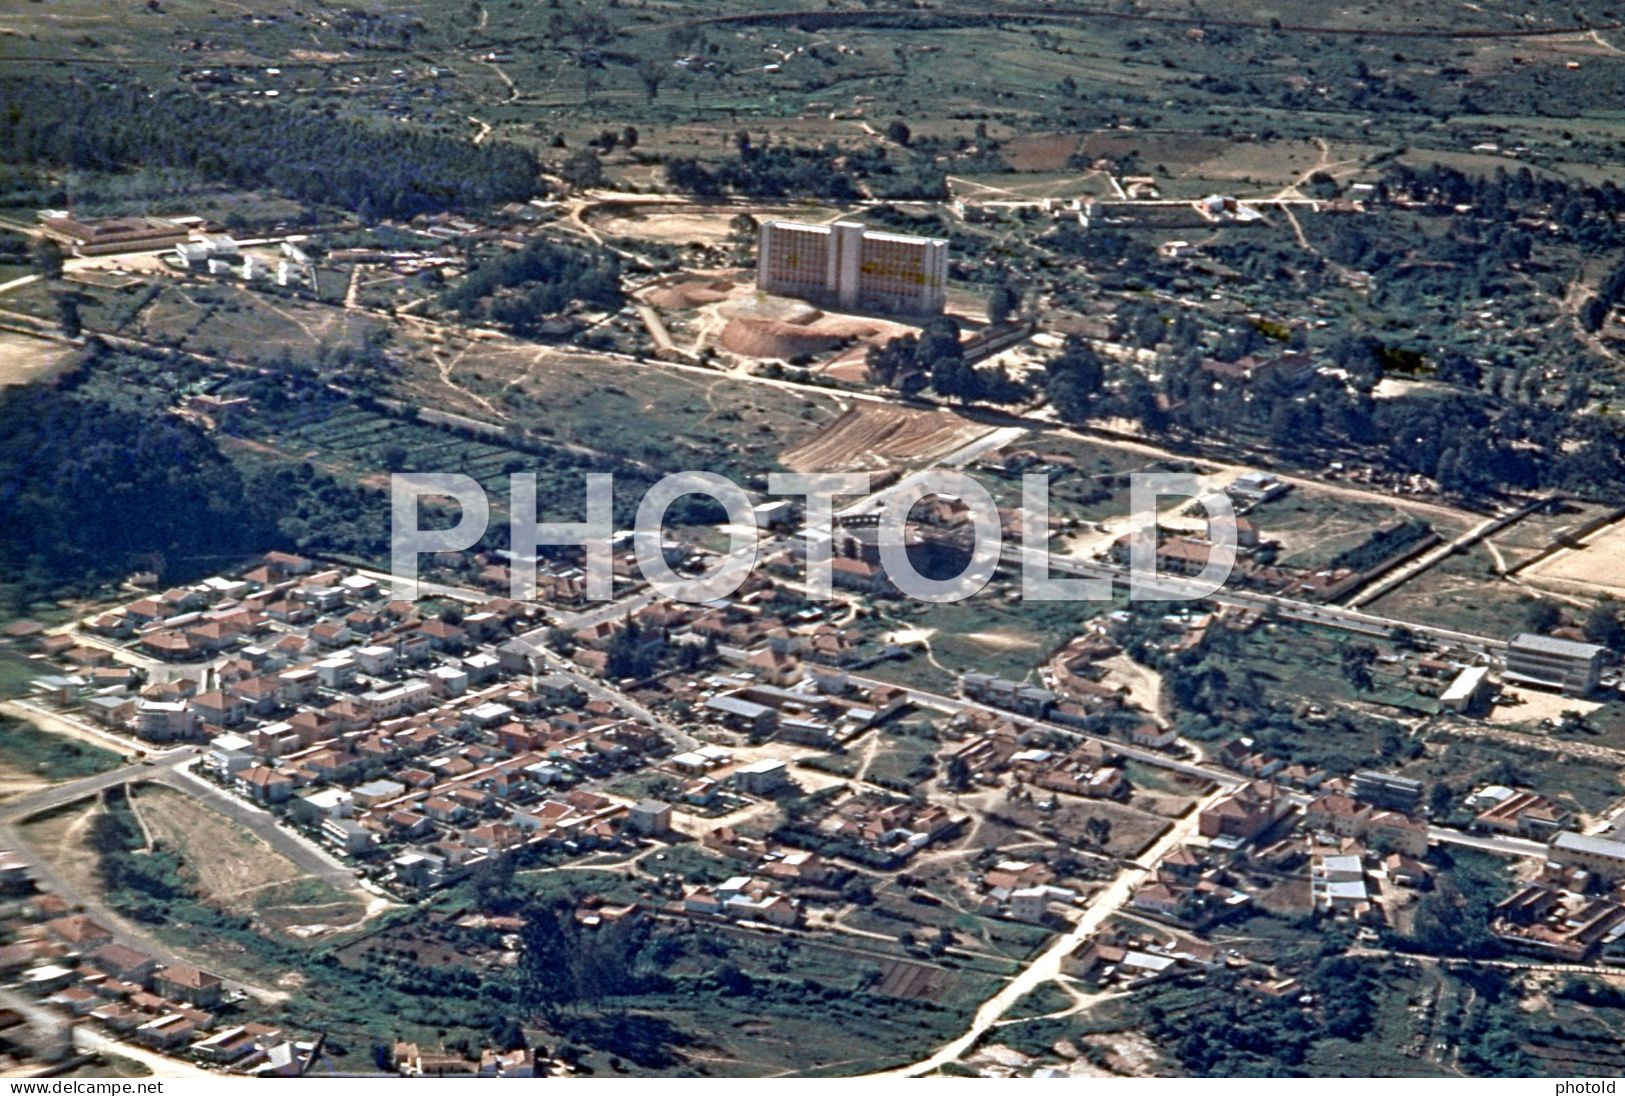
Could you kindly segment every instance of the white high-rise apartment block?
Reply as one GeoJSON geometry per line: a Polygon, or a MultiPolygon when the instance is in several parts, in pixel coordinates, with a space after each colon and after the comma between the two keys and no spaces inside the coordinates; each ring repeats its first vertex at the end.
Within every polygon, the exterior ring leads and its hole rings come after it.
{"type": "Polygon", "coordinates": [[[915,315],[941,313],[945,307],[947,272],[947,240],[870,231],[853,221],[819,225],[781,221],[764,221],[759,232],[757,286],[765,292],[801,298],[831,307],[915,315]]]}

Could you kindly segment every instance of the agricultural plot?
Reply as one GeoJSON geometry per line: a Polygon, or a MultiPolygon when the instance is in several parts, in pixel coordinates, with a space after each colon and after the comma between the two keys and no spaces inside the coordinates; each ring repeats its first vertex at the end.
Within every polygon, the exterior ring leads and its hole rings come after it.
{"type": "Polygon", "coordinates": [[[902,465],[929,464],[986,435],[991,429],[947,411],[864,404],[841,414],[815,435],[784,451],[781,458],[787,468],[802,472],[876,470],[902,465]]]}
{"type": "MultiPolygon", "coordinates": [[[[392,471],[449,472],[471,476],[485,488],[494,512],[505,513],[509,507],[512,473],[525,472],[536,474],[539,515],[581,514],[585,496],[583,473],[590,468],[602,471],[604,462],[565,447],[531,440],[512,445],[471,435],[469,430],[428,425],[318,392],[299,402],[253,401],[246,411],[231,414],[215,437],[236,458],[248,461],[307,461],[342,480],[386,492],[392,471]]],[[[629,523],[642,492],[653,478],[639,467],[615,466],[617,519],[629,523]]]]}
{"type": "Polygon", "coordinates": [[[1432,701],[1419,696],[1406,683],[1404,666],[1379,663],[1372,667],[1372,689],[1363,691],[1347,680],[1341,669],[1344,650],[1354,643],[1376,647],[1380,655],[1389,652],[1385,642],[1307,625],[1276,624],[1249,633],[1204,660],[1203,666],[1219,666],[1230,676],[1237,701],[1251,700],[1293,708],[1313,701],[1329,706],[1357,702],[1387,706],[1402,712],[1432,713],[1432,701]]]}
{"type": "Polygon", "coordinates": [[[1446,734],[1430,740],[1425,754],[1401,767],[1402,774],[1429,783],[1444,781],[1461,794],[1486,784],[1544,788],[1547,795],[1577,811],[1597,817],[1625,793],[1617,768],[1602,760],[1573,756],[1559,751],[1562,744],[1529,734],[1526,744],[1518,741],[1520,736],[1509,731],[1494,738],[1460,737],[1446,734]]]}
{"type": "Polygon", "coordinates": [[[1052,933],[1045,927],[980,915],[971,908],[972,900],[952,873],[968,860],[957,855],[931,864],[926,856],[910,867],[910,875],[922,884],[916,888],[904,888],[892,882],[877,888],[873,904],[854,906],[842,915],[839,922],[848,929],[867,935],[865,947],[902,950],[900,941],[909,940],[915,948],[926,944],[945,930],[953,936],[953,946],[976,953],[974,961],[956,955],[953,962],[969,964],[978,971],[1007,970],[1010,964],[1028,958],[1052,933]]]}
{"type": "Polygon", "coordinates": [[[1422,517],[1445,539],[1467,529],[1471,522],[1465,514],[1458,523],[1431,508],[1422,515],[1398,502],[1358,501],[1342,495],[1325,494],[1300,485],[1289,492],[1248,511],[1246,516],[1258,525],[1261,539],[1280,541],[1279,564],[1311,572],[1329,566],[1340,554],[1362,545],[1377,530],[1422,517]]]}
{"type": "Polygon", "coordinates": [[[1002,820],[1052,839],[1059,839],[1075,846],[1093,849],[1086,836],[1089,832],[1087,824],[1090,819],[1103,819],[1110,827],[1104,844],[1097,851],[1109,856],[1126,859],[1134,858],[1166,831],[1169,825],[1168,818],[1141,810],[1134,806],[1110,800],[1086,799],[1032,788],[1032,801],[1017,801],[999,805],[997,811],[1002,820]],[[1039,804],[1047,804],[1050,799],[1054,799],[1055,807],[1040,809],[1039,804]]]}
{"type": "MultiPolygon", "coordinates": [[[[1205,467],[1188,462],[1151,458],[1129,449],[1091,443],[1080,439],[1046,436],[1030,445],[1036,456],[1034,461],[1008,464],[986,459],[973,466],[973,473],[1002,508],[1022,507],[1023,474],[1045,473],[1049,478],[1049,502],[1052,529],[1068,522],[1097,523],[1127,522],[1131,515],[1130,475],[1143,472],[1205,471],[1205,467]]],[[[1023,442],[1007,448],[1005,452],[1028,445],[1023,442]]]]}
{"type": "MultiPolygon", "coordinates": [[[[834,414],[835,398],[759,385],[745,389],[724,375],[627,362],[547,347],[492,341],[475,346],[459,357],[449,374],[456,385],[479,397],[496,411],[469,412],[489,421],[512,421],[547,441],[581,447],[665,471],[693,468],[718,472],[744,482],[781,467],[778,451],[813,431],[834,414]]],[[[426,379],[417,365],[406,384],[421,390],[443,390],[445,382],[437,376],[426,379]]]]}
{"type": "Polygon", "coordinates": [[[951,694],[956,691],[958,674],[974,669],[1013,679],[1030,678],[1052,653],[1079,632],[1085,622],[1112,609],[1115,603],[1021,602],[1017,591],[1019,579],[1001,571],[981,593],[958,603],[934,604],[904,600],[883,604],[865,626],[908,647],[907,659],[880,662],[865,672],[907,686],[951,694]]]}

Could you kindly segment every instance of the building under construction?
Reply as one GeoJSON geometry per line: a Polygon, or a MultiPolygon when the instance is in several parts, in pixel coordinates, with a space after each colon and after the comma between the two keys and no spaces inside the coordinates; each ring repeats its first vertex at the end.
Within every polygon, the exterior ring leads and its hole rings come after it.
{"type": "Polygon", "coordinates": [[[817,225],[782,221],[764,221],[759,232],[757,286],[765,292],[804,299],[827,307],[912,315],[940,314],[945,307],[947,272],[947,240],[869,231],[863,225],[851,222],[817,225]]]}

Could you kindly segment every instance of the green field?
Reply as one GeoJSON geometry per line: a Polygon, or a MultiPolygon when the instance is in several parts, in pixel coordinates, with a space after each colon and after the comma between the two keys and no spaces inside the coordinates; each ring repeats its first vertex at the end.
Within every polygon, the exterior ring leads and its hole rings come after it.
{"type": "Polygon", "coordinates": [[[50,783],[72,780],[117,768],[122,762],[122,757],[117,752],[39,730],[26,722],[0,716],[0,768],[19,778],[27,777],[50,783]]]}

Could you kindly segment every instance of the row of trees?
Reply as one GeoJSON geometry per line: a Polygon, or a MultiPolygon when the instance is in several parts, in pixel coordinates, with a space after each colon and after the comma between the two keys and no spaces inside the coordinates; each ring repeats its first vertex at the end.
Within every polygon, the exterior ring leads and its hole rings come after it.
{"type": "Polygon", "coordinates": [[[810,196],[848,202],[862,197],[865,186],[875,197],[941,200],[948,198],[945,175],[928,157],[904,150],[875,146],[857,150],[844,150],[833,145],[806,147],[778,144],[758,145],[743,131],[736,138],[737,155],[709,167],[688,156],[668,161],[665,168],[667,182],[676,189],[701,195],[730,193],[769,198],[810,196]]]}

